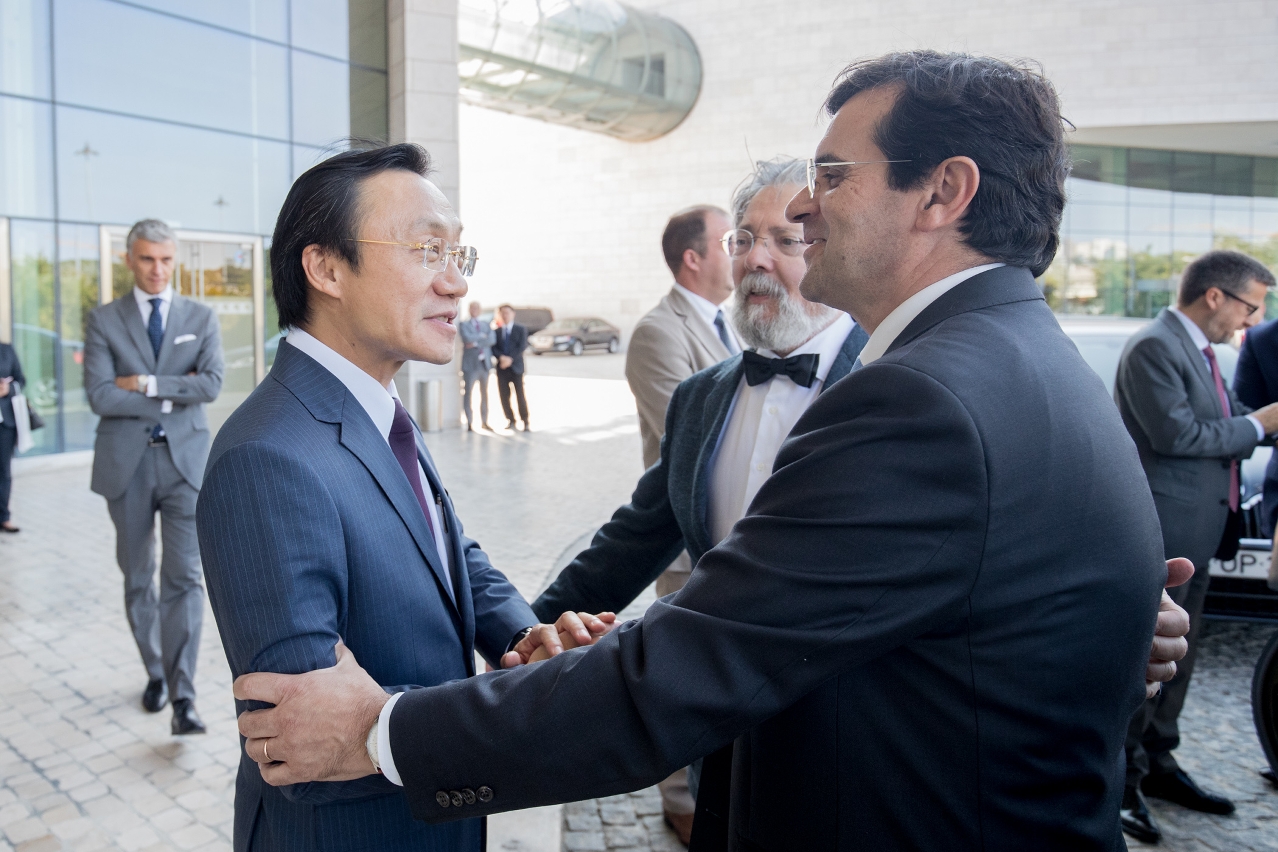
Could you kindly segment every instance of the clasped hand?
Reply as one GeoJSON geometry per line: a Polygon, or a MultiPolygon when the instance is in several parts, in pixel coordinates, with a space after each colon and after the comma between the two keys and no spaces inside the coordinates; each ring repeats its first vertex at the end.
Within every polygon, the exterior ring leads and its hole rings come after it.
{"type": "MultiPolygon", "coordinates": [[[[259,765],[264,781],[274,786],[316,781],[344,781],[363,777],[376,772],[365,747],[368,734],[390,696],[362,669],[349,649],[339,641],[335,648],[336,665],[294,676],[263,672],[241,675],[233,684],[235,699],[268,703],[276,706],[239,715],[238,730],[245,737],[244,752],[259,765]]],[[[499,661],[504,669],[539,661],[571,648],[592,644],[616,626],[615,614],[564,613],[553,625],[539,624],[499,661]]]]}

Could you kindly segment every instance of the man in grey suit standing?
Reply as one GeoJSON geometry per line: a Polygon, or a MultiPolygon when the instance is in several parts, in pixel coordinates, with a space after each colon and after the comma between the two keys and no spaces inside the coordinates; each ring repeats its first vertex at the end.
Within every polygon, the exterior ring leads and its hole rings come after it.
{"type": "Polygon", "coordinates": [[[1158,512],[1167,557],[1189,557],[1196,569],[1191,581],[1171,591],[1173,599],[1190,614],[1189,649],[1175,677],[1158,696],[1142,704],[1131,721],[1126,741],[1127,777],[1122,810],[1123,830],[1140,841],[1157,842],[1162,835],[1145,803],[1141,792],[1203,812],[1225,815],[1235,810],[1229,799],[1203,791],[1177,764],[1171,752],[1179,745],[1178,718],[1194,668],[1197,635],[1209,580],[1208,561],[1215,556],[1231,559],[1237,549],[1240,523],[1239,465],[1268,434],[1278,433],[1278,403],[1252,411],[1226,387],[1212,345],[1226,342],[1239,330],[1252,327],[1263,318],[1266,292],[1276,281],[1260,262],[1235,251],[1212,251],[1192,262],[1183,272],[1177,306],[1167,309],[1128,341],[1120,361],[1114,395],[1125,424],[1136,445],[1158,512]]]}
{"type": "Polygon", "coordinates": [[[223,381],[223,359],[218,321],[210,308],[176,294],[172,286],[176,249],[175,235],[162,221],[142,220],[128,233],[126,262],[137,281],[131,292],[89,314],[84,352],[85,387],[92,410],[99,415],[91,489],[106,498],[117,535],[117,561],[123,574],[126,613],[149,678],[141,700],[146,711],[157,712],[173,699],[172,734],[205,733],[195,707],[194,679],[202,622],[204,594],[195,523],[196,503],[210,444],[205,405],[216,399],[223,381]],[[160,512],[163,543],[159,595],[155,590],[154,515],[160,512]]]}
{"type": "MultiPolygon", "coordinates": [[[[720,241],[732,226],[722,208],[700,204],[674,213],[664,229],[661,242],[664,258],[675,280],[668,294],[637,323],[628,345],[624,372],[637,404],[645,470],[658,462],[668,406],[676,387],[689,377],[720,362],[743,349],[720,307],[733,291],[731,262],[720,248],[720,241]]],[[[660,783],[664,817],[684,839],[690,833],[695,803],[683,768],[660,783]]],[[[657,579],[657,592],[660,597],[680,590],[687,581],[692,565],[687,551],[680,552],[657,579]]]]}
{"type": "Polygon", "coordinates": [[[473,431],[472,387],[478,385],[480,400],[481,425],[484,430],[493,431],[488,422],[488,376],[491,365],[490,350],[495,342],[495,335],[489,323],[480,320],[481,306],[473,300],[469,305],[470,318],[459,325],[460,336],[463,344],[462,366],[463,390],[463,407],[467,424],[467,431],[473,431]]]}

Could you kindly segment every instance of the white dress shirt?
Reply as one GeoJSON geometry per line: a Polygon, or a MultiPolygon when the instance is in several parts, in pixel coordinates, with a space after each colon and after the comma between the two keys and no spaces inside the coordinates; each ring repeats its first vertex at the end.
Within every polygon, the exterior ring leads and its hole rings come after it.
{"type": "MultiPolygon", "coordinates": [[[[710,331],[715,337],[719,338],[719,330],[715,323],[716,318],[722,311],[721,306],[711,302],[707,299],[689,290],[676,282],[673,284],[673,288],[684,295],[693,306],[697,314],[706,324],[710,331]]],[[[729,346],[730,353],[734,354],[742,349],[740,343],[730,322],[728,322],[725,315],[724,327],[730,340],[736,344],[735,350],[729,346]]]]}
{"type": "MultiPolygon", "coordinates": [[[[841,314],[835,322],[790,354],[795,355],[815,353],[819,356],[816,378],[810,387],[804,388],[783,374],[751,387],[742,376],[725,423],[724,430],[710,462],[708,521],[713,544],[720,543],[740,519],[764,482],[771,474],[777,453],[796,422],[816,398],[855,323],[848,314],[841,314]]],[[[776,357],[770,350],[761,350],[760,354],[776,357]]]]}
{"type": "MultiPolygon", "coordinates": [[[[1170,311],[1182,324],[1190,336],[1195,347],[1201,355],[1209,373],[1211,373],[1211,363],[1203,350],[1211,344],[1202,330],[1195,322],[1176,307],[1170,307],[1170,311]]],[[[1265,437],[1265,430],[1258,419],[1250,415],[1246,415],[1247,419],[1253,424],[1258,436],[1258,440],[1263,441],[1265,437]]],[[[1224,411],[1226,417],[1232,416],[1231,411],[1224,411]]],[[[1228,394],[1226,394],[1226,400],[1228,408],[1228,394]]]]}
{"type": "Polygon", "coordinates": [[[881,357],[913,320],[935,301],[961,283],[983,272],[1004,266],[1004,263],[991,263],[967,269],[949,276],[921,290],[904,301],[885,318],[871,335],[859,358],[862,365],[867,365],[881,357]]]}
{"type": "MultiPolygon", "coordinates": [[[[168,286],[159,294],[154,295],[147,293],[136,285],[133,289],[133,295],[138,306],[144,327],[148,327],[153,309],[150,300],[157,298],[161,300],[160,308],[161,330],[167,329],[167,321],[171,306],[173,295],[173,286],[168,286]]],[[[157,380],[155,375],[145,376],[145,386],[143,391],[147,397],[156,397],[158,393],[157,380]]],[[[172,409],[172,400],[164,400],[162,404],[162,413],[170,413],[172,409]]]]}

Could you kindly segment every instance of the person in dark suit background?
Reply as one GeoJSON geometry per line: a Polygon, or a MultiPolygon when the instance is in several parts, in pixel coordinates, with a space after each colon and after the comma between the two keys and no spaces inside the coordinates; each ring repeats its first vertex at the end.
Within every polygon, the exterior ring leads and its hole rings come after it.
{"type": "MultiPolygon", "coordinates": [[[[1235,372],[1233,386],[1235,394],[1242,403],[1254,409],[1258,409],[1278,401],[1278,320],[1269,320],[1246,330],[1235,372]]],[[[1262,492],[1261,535],[1272,538],[1278,513],[1278,452],[1271,456],[1266,469],[1262,492]]]]}
{"type": "Polygon", "coordinates": [[[1177,763],[1171,752],[1179,745],[1178,719],[1194,668],[1198,630],[1209,580],[1208,561],[1215,556],[1229,560],[1236,553],[1241,523],[1239,465],[1267,435],[1278,431],[1278,404],[1253,410],[1226,389],[1212,345],[1226,342],[1238,330],[1254,326],[1263,316],[1266,293],[1276,280],[1260,262],[1234,251],[1211,251],[1192,262],[1182,274],[1177,303],[1131,337],[1120,358],[1114,395],[1124,422],[1138,450],[1159,517],[1165,555],[1190,558],[1197,570],[1189,583],[1172,591],[1172,597],[1190,614],[1189,650],[1171,683],[1133,715],[1126,742],[1127,775],[1122,812],[1123,829],[1141,841],[1156,842],[1162,835],[1142,795],[1156,796],[1199,811],[1222,815],[1232,813],[1235,806],[1224,797],[1202,790],[1177,763]]]}
{"type": "MultiPolygon", "coordinates": [[[[856,63],[846,71],[826,102],[833,119],[787,217],[803,224],[808,266],[802,296],[845,311],[871,334],[855,370],[819,396],[799,420],[742,521],[701,559],[684,589],[597,642],[530,667],[405,694],[390,714],[386,755],[399,769],[415,817],[431,822],[636,789],[737,738],[726,839],[736,849],[1034,848],[1119,850],[1123,731],[1145,692],[1140,685],[1166,571],[1156,513],[1135,452],[1105,388],[1061,330],[1035,282],[1056,252],[1068,162],[1056,92],[1035,70],[987,58],[917,51],[856,63]],[[451,795],[484,787],[485,802],[451,795]],[[592,717],[563,723],[579,707],[592,717]]],[[[269,783],[362,776],[372,764],[354,749],[380,721],[376,686],[349,656],[331,670],[295,677],[258,673],[237,680],[237,694],[277,705],[239,717],[247,748],[269,783]]]]}
{"type": "Polygon", "coordinates": [[[10,344],[0,342],[0,532],[13,534],[20,531],[19,527],[12,523],[9,504],[12,484],[11,461],[15,449],[17,435],[12,397],[18,387],[24,386],[26,382],[16,351],[10,344]]]}
{"type": "MultiPolygon", "coordinates": [[[[213,448],[198,509],[200,540],[212,603],[232,672],[305,671],[333,665],[338,638],[355,651],[384,686],[383,695],[472,676],[476,651],[494,665],[538,624],[526,602],[463,529],[419,431],[398,399],[392,378],[406,359],[446,363],[454,357],[456,308],[475,258],[473,248],[454,245],[462,227],[443,194],[426,179],[430,158],[419,146],[403,144],[336,155],[299,176],[284,202],[273,237],[272,273],[281,326],[290,329],[268,377],[222,427],[213,448]]],[[[436,827],[413,821],[391,765],[382,774],[346,783],[305,784],[279,789],[265,785],[253,762],[243,756],[236,783],[234,845],[236,851],[401,849],[480,852],[485,839],[482,818],[436,827]]]]}
{"type": "Polygon", "coordinates": [[[507,420],[507,428],[513,430],[516,424],[510,398],[512,386],[516,395],[523,432],[529,431],[529,418],[523,383],[524,371],[524,352],[527,348],[528,334],[526,327],[515,321],[515,311],[511,305],[501,305],[498,312],[502,322],[495,332],[495,341],[492,346],[492,354],[497,362],[496,370],[501,404],[507,420]]]}
{"type": "Polygon", "coordinates": [[[205,405],[214,401],[222,388],[224,365],[218,320],[210,307],[176,293],[172,282],[176,260],[176,236],[165,223],[154,219],[137,222],[126,237],[126,262],[136,281],[130,292],[89,313],[84,346],[84,385],[90,406],[98,417],[90,490],[104,497],[117,535],[116,556],[123,577],[126,614],[149,679],[141,698],[144,710],[157,713],[172,699],[171,732],[176,735],[205,733],[205,728],[195,708],[195,679],[204,610],[204,594],[194,511],[211,442],[205,405]],[[155,589],[155,516],[159,512],[162,540],[159,593],[155,589]]]}

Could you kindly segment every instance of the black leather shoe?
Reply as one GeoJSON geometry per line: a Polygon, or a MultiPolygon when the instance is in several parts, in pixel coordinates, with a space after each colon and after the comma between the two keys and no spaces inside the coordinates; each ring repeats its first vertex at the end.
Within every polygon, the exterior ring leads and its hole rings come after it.
{"type": "Polygon", "coordinates": [[[531,431],[530,430],[529,423],[526,421],[524,421],[522,427],[522,431],[527,432],[531,431]]]}
{"type": "Polygon", "coordinates": [[[204,734],[207,730],[196,712],[193,702],[189,699],[178,699],[173,702],[173,715],[171,729],[173,735],[204,734]]]}
{"type": "Polygon", "coordinates": [[[165,707],[168,702],[168,694],[164,679],[153,679],[148,682],[142,697],[142,705],[147,712],[154,713],[158,712],[165,707]]]}
{"type": "Polygon", "coordinates": [[[1178,768],[1175,772],[1148,776],[1142,781],[1141,788],[1145,795],[1169,801],[1193,810],[1216,815],[1228,815],[1234,813],[1235,805],[1225,797],[1203,791],[1183,769],[1178,768]]]}
{"type": "Polygon", "coordinates": [[[1134,787],[1126,787],[1124,793],[1120,813],[1122,830],[1135,839],[1145,843],[1156,844],[1161,840],[1161,830],[1154,820],[1140,791],[1134,787]]]}
{"type": "Polygon", "coordinates": [[[489,432],[496,431],[486,422],[482,424],[481,428],[486,431],[491,431],[489,432]]]}
{"type": "Polygon", "coordinates": [[[507,430],[511,431],[515,431],[516,427],[516,421],[512,420],[509,420],[506,426],[507,430]]]}

